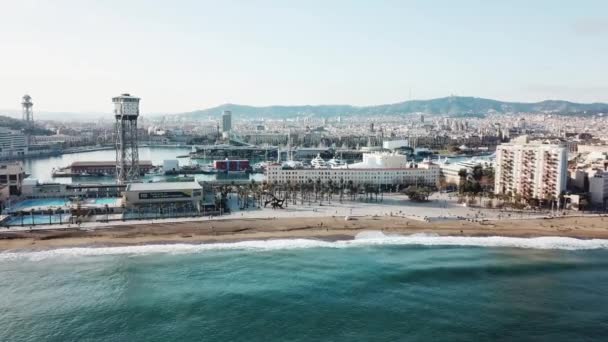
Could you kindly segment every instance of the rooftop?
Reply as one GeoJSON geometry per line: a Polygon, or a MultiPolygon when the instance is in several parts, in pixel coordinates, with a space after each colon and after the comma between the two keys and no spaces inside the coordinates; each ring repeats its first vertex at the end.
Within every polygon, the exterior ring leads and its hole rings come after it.
{"type": "MultiPolygon", "coordinates": [[[[71,164],[72,167],[78,166],[76,167],[83,167],[104,166],[116,166],[116,161],[76,161],[71,164]]],[[[139,166],[145,166],[152,165],[152,162],[147,160],[143,160],[139,161],[139,166]]]]}
{"type": "Polygon", "coordinates": [[[155,182],[151,183],[132,183],[127,186],[127,191],[160,191],[181,190],[185,190],[202,189],[202,186],[197,182],[155,182]]]}

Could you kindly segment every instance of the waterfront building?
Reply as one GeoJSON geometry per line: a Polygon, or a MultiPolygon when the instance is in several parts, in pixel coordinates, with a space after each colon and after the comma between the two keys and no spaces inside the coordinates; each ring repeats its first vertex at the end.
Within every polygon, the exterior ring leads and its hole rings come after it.
{"type": "Polygon", "coordinates": [[[5,185],[9,187],[9,195],[19,195],[21,194],[23,182],[26,176],[24,170],[22,161],[14,161],[12,162],[8,162],[0,163],[0,185],[3,186],[5,185]]]}
{"type": "Polygon", "coordinates": [[[197,182],[155,182],[153,183],[132,183],[128,185],[123,193],[123,199],[125,204],[129,207],[141,207],[151,209],[168,209],[171,205],[192,210],[200,211],[200,207],[203,195],[203,187],[197,182]]]}
{"type": "Polygon", "coordinates": [[[28,149],[27,138],[22,132],[16,130],[12,130],[5,127],[0,127],[0,158],[5,159],[19,158],[24,156],[28,153],[28,149]]]}
{"type": "Polygon", "coordinates": [[[222,132],[227,133],[231,132],[232,128],[232,116],[231,111],[225,110],[222,115],[222,132]]]}
{"type": "Polygon", "coordinates": [[[383,141],[382,146],[385,149],[392,150],[401,149],[406,147],[410,147],[409,140],[407,139],[400,139],[398,140],[387,140],[383,141]]]}
{"type": "Polygon", "coordinates": [[[559,197],[566,189],[567,177],[567,147],[556,144],[543,144],[538,142],[529,143],[527,137],[523,136],[515,142],[499,145],[496,152],[495,193],[502,194],[521,195],[524,200],[535,198],[540,200],[559,197]]]}
{"type": "Polygon", "coordinates": [[[22,191],[21,196],[28,198],[38,198],[51,197],[55,198],[62,197],[67,197],[75,194],[68,191],[68,184],[52,183],[41,183],[36,179],[32,179],[28,178],[23,181],[22,191]]]}
{"type": "Polygon", "coordinates": [[[178,160],[164,160],[163,163],[163,170],[165,173],[178,172],[180,169],[178,160]]]}
{"type": "MultiPolygon", "coordinates": [[[[105,175],[112,176],[116,174],[116,163],[112,161],[78,161],[72,163],[69,167],[69,173],[73,175],[105,175]]],[[[138,176],[141,176],[155,168],[151,161],[139,161],[138,169],[140,173],[138,176]]]]}
{"type": "Polygon", "coordinates": [[[363,155],[363,162],[351,164],[339,168],[293,169],[284,167],[278,163],[268,165],[266,171],[268,183],[287,183],[296,184],[319,180],[326,182],[330,180],[335,184],[351,182],[355,185],[376,185],[380,186],[405,185],[424,185],[435,186],[439,183],[440,170],[439,166],[431,162],[413,163],[408,163],[404,156],[385,153],[369,153],[363,155]]]}
{"type": "Polygon", "coordinates": [[[475,167],[481,166],[482,168],[486,168],[491,166],[494,164],[490,161],[475,158],[454,163],[440,163],[441,172],[445,179],[446,183],[451,184],[460,184],[461,178],[460,174],[461,170],[466,169],[467,175],[471,176],[475,167]]]}

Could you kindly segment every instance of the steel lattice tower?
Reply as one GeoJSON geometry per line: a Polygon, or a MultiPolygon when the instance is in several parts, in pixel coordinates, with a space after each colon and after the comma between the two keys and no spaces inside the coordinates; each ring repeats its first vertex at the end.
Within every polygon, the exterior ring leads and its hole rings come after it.
{"type": "Polygon", "coordinates": [[[112,99],[115,107],[114,112],[116,121],[115,126],[116,169],[117,183],[122,184],[137,180],[140,176],[138,150],[138,139],[137,122],[139,114],[139,103],[140,99],[129,94],[123,94],[112,99]]]}
{"type": "Polygon", "coordinates": [[[23,116],[22,118],[28,125],[29,126],[33,124],[33,109],[32,111],[33,104],[32,100],[30,96],[26,94],[26,95],[23,96],[22,100],[23,116]]]}

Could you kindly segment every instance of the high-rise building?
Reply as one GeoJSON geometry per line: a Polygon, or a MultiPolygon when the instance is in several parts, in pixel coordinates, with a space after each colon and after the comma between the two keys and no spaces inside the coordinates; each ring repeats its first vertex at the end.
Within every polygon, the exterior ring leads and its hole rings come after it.
{"type": "Polygon", "coordinates": [[[495,186],[495,193],[502,194],[520,195],[522,199],[529,200],[534,198],[540,200],[557,199],[562,192],[566,190],[567,175],[567,147],[555,144],[529,143],[524,135],[516,142],[498,145],[496,153],[495,186]]]}
{"type": "Polygon", "coordinates": [[[222,115],[222,132],[230,132],[232,129],[232,118],[231,111],[225,110],[222,115]]]}
{"type": "Polygon", "coordinates": [[[123,184],[138,179],[140,175],[139,167],[137,122],[139,114],[139,103],[140,99],[129,94],[125,93],[112,99],[114,104],[115,126],[116,167],[116,174],[118,183],[123,184]]]}
{"type": "Polygon", "coordinates": [[[601,170],[595,173],[592,177],[589,177],[589,192],[592,205],[599,208],[605,209],[608,201],[608,172],[601,170]]]}

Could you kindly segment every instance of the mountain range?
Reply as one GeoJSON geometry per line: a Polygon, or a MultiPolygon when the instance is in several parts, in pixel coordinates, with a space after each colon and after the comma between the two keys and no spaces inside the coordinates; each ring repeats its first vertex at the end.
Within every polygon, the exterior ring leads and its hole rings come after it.
{"type": "Polygon", "coordinates": [[[390,104],[369,106],[333,105],[270,106],[264,106],[260,107],[234,104],[224,104],[216,107],[184,113],[174,114],[185,119],[203,119],[209,117],[217,117],[225,110],[231,111],[235,117],[248,118],[280,118],[302,116],[334,117],[340,115],[344,116],[393,115],[420,113],[438,115],[461,116],[478,116],[493,113],[546,113],[566,115],[578,114],[583,115],[589,115],[601,113],[608,113],[608,103],[591,103],[587,104],[556,100],[548,100],[534,103],[516,102],[509,102],[473,97],[450,96],[441,98],[426,100],[413,100],[390,104]]]}

